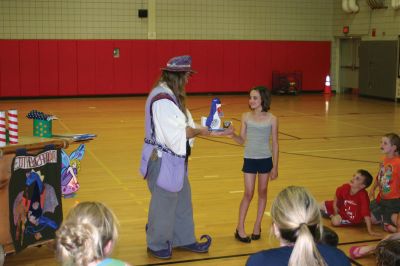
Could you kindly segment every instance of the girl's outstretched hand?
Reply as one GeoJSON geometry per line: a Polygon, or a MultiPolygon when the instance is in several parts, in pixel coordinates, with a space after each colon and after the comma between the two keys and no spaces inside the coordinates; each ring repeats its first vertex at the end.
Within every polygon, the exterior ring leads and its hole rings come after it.
{"type": "Polygon", "coordinates": [[[210,134],[212,136],[232,136],[234,131],[234,130],[233,126],[228,127],[230,128],[225,128],[224,130],[218,131],[211,131],[210,134]]]}

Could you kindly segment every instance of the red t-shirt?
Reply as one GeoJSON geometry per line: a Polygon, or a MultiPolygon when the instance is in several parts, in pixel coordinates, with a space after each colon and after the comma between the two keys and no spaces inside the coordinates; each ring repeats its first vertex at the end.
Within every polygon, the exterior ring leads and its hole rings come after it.
{"type": "Polygon", "coordinates": [[[337,206],[339,210],[339,213],[343,220],[347,220],[353,224],[361,223],[366,216],[370,216],[370,212],[369,205],[370,203],[367,191],[364,189],[362,189],[352,196],[350,193],[351,188],[350,184],[345,184],[337,188],[336,192],[337,202],[337,206]]]}
{"type": "Polygon", "coordinates": [[[382,163],[380,164],[380,168],[376,179],[378,183],[379,187],[379,194],[382,199],[395,199],[400,198],[400,157],[396,157],[392,158],[384,158],[382,163]]]}

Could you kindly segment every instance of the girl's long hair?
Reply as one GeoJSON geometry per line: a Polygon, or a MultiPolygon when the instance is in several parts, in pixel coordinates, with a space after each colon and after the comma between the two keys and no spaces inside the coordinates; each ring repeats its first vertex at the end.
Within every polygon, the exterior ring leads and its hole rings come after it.
{"type": "Polygon", "coordinates": [[[280,236],[284,241],[289,243],[294,244],[293,250],[290,257],[288,265],[292,266],[297,265],[318,266],[327,265],[316,246],[317,236],[322,236],[322,224],[318,204],[311,194],[304,187],[289,186],[278,194],[272,205],[271,214],[273,222],[279,230],[280,236]]]}

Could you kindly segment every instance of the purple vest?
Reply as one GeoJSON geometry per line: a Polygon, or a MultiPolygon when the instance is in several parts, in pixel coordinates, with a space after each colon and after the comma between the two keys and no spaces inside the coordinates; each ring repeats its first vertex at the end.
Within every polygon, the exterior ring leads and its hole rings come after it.
{"type": "Polygon", "coordinates": [[[171,103],[176,104],[176,99],[174,95],[161,86],[156,86],[150,93],[147,99],[145,107],[145,142],[142,151],[140,170],[143,177],[146,179],[148,167],[148,163],[154,149],[162,152],[162,159],[160,171],[157,181],[158,186],[170,192],[177,192],[182,189],[185,172],[185,156],[177,155],[165,145],[156,142],[154,128],[152,125],[152,118],[151,111],[152,103],[158,99],[168,99],[172,101],[171,103]],[[160,97],[160,94],[169,94],[164,97],[160,97]]]}

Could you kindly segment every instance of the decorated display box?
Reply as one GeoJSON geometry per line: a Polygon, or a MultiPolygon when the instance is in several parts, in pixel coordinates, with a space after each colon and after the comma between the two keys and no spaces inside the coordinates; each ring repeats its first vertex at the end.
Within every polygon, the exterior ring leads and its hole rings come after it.
{"type": "Polygon", "coordinates": [[[48,138],[51,138],[52,136],[52,120],[44,120],[34,119],[33,122],[33,136],[48,138]]]}
{"type": "Polygon", "coordinates": [[[52,136],[52,120],[57,119],[54,115],[45,114],[36,110],[32,110],[27,114],[27,118],[32,119],[33,119],[33,136],[41,137],[46,138],[51,138],[52,136]]]}

